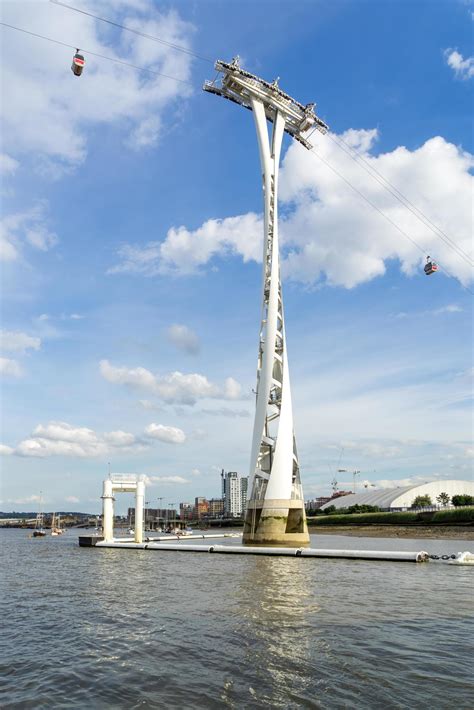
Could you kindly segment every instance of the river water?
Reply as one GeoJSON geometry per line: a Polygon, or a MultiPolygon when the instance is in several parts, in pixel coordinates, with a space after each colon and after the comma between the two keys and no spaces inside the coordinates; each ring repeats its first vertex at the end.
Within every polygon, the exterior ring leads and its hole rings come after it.
{"type": "MultiPolygon", "coordinates": [[[[194,553],[78,548],[76,530],[56,538],[31,539],[25,530],[0,531],[2,558],[1,574],[2,652],[0,672],[1,708],[131,709],[136,708],[356,708],[465,709],[473,707],[472,664],[472,614],[473,568],[449,565],[198,554],[194,553]]],[[[324,535],[312,537],[312,547],[418,550],[441,554],[472,548],[472,542],[445,540],[371,539],[324,535]]]]}

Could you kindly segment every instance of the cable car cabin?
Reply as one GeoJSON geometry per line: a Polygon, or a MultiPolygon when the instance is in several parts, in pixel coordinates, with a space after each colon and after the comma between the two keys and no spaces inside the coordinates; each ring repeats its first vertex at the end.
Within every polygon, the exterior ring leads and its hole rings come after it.
{"type": "Polygon", "coordinates": [[[75,76],[81,76],[85,64],[85,60],[83,55],[78,52],[77,51],[73,58],[71,68],[75,76]]]}
{"type": "Polygon", "coordinates": [[[428,256],[427,264],[424,267],[424,271],[426,275],[431,275],[437,271],[438,269],[438,265],[434,262],[431,261],[428,256]]]}

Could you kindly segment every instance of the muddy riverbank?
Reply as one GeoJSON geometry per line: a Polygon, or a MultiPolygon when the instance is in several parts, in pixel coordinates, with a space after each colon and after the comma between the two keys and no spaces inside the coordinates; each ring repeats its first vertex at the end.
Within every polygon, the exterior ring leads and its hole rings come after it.
{"type": "Polygon", "coordinates": [[[436,539],[454,539],[474,541],[474,527],[468,526],[428,526],[374,525],[342,525],[338,526],[334,525],[330,525],[324,526],[319,524],[308,527],[310,534],[333,535],[341,535],[361,537],[390,538],[394,538],[398,537],[402,538],[425,539],[429,538],[436,539]]]}

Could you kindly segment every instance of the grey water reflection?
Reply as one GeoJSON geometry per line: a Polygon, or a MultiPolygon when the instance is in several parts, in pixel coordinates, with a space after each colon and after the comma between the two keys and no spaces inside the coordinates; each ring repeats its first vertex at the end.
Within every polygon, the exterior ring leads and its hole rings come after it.
{"type": "Polygon", "coordinates": [[[274,707],[295,707],[310,700],[311,692],[319,683],[313,664],[314,654],[329,654],[329,645],[318,630],[316,618],[321,609],[308,575],[308,567],[304,564],[295,564],[295,559],[270,557],[251,559],[244,576],[240,577],[235,589],[237,605],[246,612],[236,621],[244,648],[243,665],[254,670],[254,686],[251,692],[256,702],[274,707]]]}

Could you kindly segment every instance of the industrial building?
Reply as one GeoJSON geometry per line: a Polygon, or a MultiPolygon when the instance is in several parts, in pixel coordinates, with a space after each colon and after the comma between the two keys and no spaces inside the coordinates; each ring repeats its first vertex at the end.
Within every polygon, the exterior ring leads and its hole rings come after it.
{"type": "Polygon", "coordinates": [[[442,493],[446,493],[450,499],[455,495],[461,495],[465,494],[474,496],[474,482],[462,480],[441,480],[427,483],[388,489],[368,490],[358,493],[353,493],[331,499],[320,507],[323,511],[333,505],[337,509],[347,508],[354,505],[365,505],[378,506],[381,510],[400,511],[410,509],[416,497],[428,495],[434,506],[439,505],[436,498],[442,493]]]}

